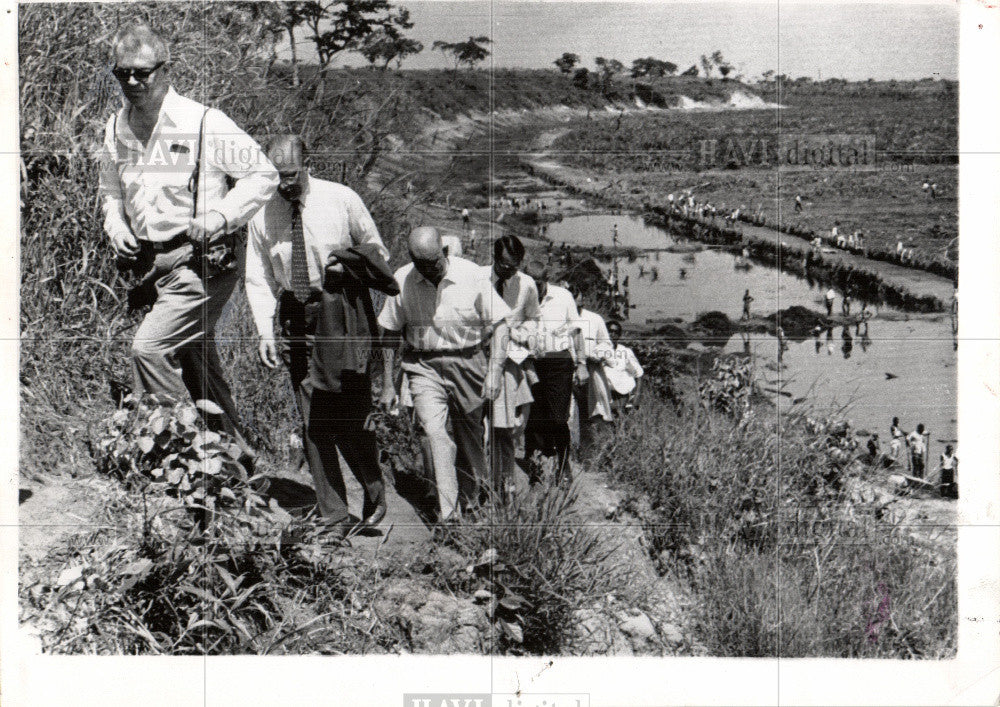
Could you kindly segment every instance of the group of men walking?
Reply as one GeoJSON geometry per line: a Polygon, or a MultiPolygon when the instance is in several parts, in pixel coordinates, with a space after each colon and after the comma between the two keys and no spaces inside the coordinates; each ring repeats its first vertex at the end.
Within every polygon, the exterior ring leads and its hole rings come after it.
{"type": "MultiPolygon", "coordinates": [[[[386,497],[376,447],[371,374],[378,351],[383,352],[380,408],[391,410],[401,392],[394,373],[395,350],[402,344],[403,383],[422,433],[437,488],[439,520],[450,521],[479,502],[483,485],[503,493],[512,479],[517,438],[523,433],[526,459],[536,452],[553,457],[556,479],[568,478],[570,400],[576,386],[606,376],[593,366],[604,355],[615,372],[615,352],[605,329],[599,336],[580,312],[572,294],[539,271],[535,279],[520,270],[525,247],[512,235],[497,239],[490,270],[448,252],[436,228],[415,227],[406,241],[411,262],[393,273],[388,266],[389,253],[368,210],[354,190],[310,175],[308,145],[298,136],[278,136],[262,148],[224,114],[176,94],[169,82],[169,48],[147,25],[122,28],[113,40],[114,72],[126,102],[107,122],[100,184],[107,236],[120,260],[150,290],[151,307],[137,330],[132,348],[137,391],[215,401],[222,414],[206,414],[207,425],[230,433],[243,450],[245,464],[255,463],[216,349],[215,326],[239,279],[235,232],[246,226],[245,290],[259,338],[258,355],[266,369],[287,368],[302,419],[303,445],[316,490],[317,509],[331,531],[344,535],[353,529],[339,457],[343,457],[365,490],[361,526],[375,526],[386,514],[386,497]],[[484,431],[491,437],[492,464],[487,464],[484,431]],[[385,305],[376,309],[370,293],[382,292],[385,305]],[[169,169],[156,156],[170,155],[169,169]]],[[[611,417],[599,393],[578,398],[586,408],[580,418],[611,417]]],[[[629,376],[642,376],[638,362],[622,353],[629,376]]],[[[524,462],[534,480],[538,467],[524,462]]]]}

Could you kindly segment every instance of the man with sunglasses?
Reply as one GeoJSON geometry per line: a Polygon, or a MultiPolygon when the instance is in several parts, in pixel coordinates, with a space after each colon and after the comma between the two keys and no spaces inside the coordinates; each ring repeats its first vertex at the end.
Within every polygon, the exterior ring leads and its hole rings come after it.
{"type": "Polygon", "coordinates": [[[384,518],[387,509],[372,420],[372,399],[369,367],[373,337],[379,335],[369,287],[391,294],[399,293],[388,262],[389,253],[360,195],[344,185],[316,178],[308,173],[308,149],[301,137],[286,135],[272,139],[266,154],[279,171],[280,181],[276,196],[249,222],[245,278],[247,297],[260,338],[258,350],[262,365],[275,370],[280,358],[288,369],[302,421],[302,438],[315,489],[318,510],[333,537],[346,535],[353,529],[338,454],[338,450],[365,490],[361,526],[372,528],[384,518]],[[275,313],[279,324],[280,342],[275,335],[275,313]]]}
{"type": "Polygon", "coordinates": [[[106,233],[118,257],[155,286],[156,300],[137,329],[132,346],[136,391],[213,401],[222,414],[205,414],[210,426],[230,432],[252,460],[253,452],[243,439],[233,396],[224,377],[215,341],[215,326],[240,276],[232,265],[211,269],[205,252],[219,252],[217,242],[242,226],[272,196],[279,182],[277,171],[263,155],[258,145],[227,116],[177,94],[169,83],[169,47],[147,25],[135,24],[122,28],[113,39],[114,74],[121,86],[126,105],[107,121],[99,185],[106,233]],[[229,190],[227,179],[236,182],[229,190]]]}
{"type": "Polygon", "coordinates": [[[413,229],[407,241],[412,262],[394,274],[401,292],[387,300],[378,318],[386,348],[381,405],[390,407],[396,397],[392,351],[402,335],[407,345],[402,361],[402,369],[407,375],[415,412],[429,443],[439,502],[439,520],[446,522],[458,519],[463,509],[477,504],[481,485],[489,482],[483,441],[485,403],[496,398],[500,390],[511,311],[477,263],[445,254],[438,229],[424,226],[413,229]]]}

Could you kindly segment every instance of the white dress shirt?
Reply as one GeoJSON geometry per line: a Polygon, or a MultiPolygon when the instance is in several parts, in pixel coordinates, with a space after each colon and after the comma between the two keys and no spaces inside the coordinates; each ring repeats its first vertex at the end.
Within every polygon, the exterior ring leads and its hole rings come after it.
{"type": "Polygon", "coordinates": [[[401,293],[387,299],[378,319],[379,326],[394,332],[403,331],[407,343],[418,351],[443,351],[463,349],[481,344],[491,334],[494,326],[506,319],[511,312],[510,308],[499,295],[483,272],[481,266],[459,257],[448,257],[447,272],[437,287],[421,275],[411,262],[394,273],[401,293]]]}
{"type": "MultiPolygon", "coordinates": [[[[128,104],[107,122],[101,163],[100,186],[105,232],[110,236],[129,232],[140,240],[159,242],[166,241],[188,229],[193,210],[192,197],[187,185],[197,162],[199,129],[206,106],[179,95],[171,87],[165,95],[157,122],[145,148],[128,125],[128,104]]],[[[229,232],[242,226],[273,194],[279,182],[278,174],[257,143],[219,110],[210,109],[205,118],[204,141],[201,146],[202,163],[198,191],[198,215],[215,210],[225,217],[229,232]],[[237,180],[236,185],[227,192],[226,176],[237,180]]]]}
{"type": "MultiPolygon", "coordinates": [[[[365,243],[375,244],[386,260],[390,257],[371,216],[358,194],[347,186],[307,176],[300,204],[310,284],[315,290],[322,287],[326,264],[332,250],[365,243]]],[[[276,196],[264,207],[249,222],[245,275],[247,297],[258,332],[262,336],[273,336],[273,318],[279,293],[283,290],[291,290],[292,204],[280,196],[276,196]]]]}
{"type": "Polygon", "coordinates": [[[565,351],[569,351],[575,358],[576,354],[572,336],[580,329],[580,317],[572,294],[566,289],[557,285],[549,284],[545,295],[539,304],[537,332],[533,349],[536,355],[540,356],[565,351]]]}

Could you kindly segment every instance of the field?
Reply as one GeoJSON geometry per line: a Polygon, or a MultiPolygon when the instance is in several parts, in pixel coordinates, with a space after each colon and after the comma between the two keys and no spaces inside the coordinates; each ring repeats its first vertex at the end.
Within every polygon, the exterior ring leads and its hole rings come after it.
{"type": "Polygon", "coordinates": [[[957,259],[957,88],[949,82],[845,84],[831,82],[786,85],[779,95],[772,83],[753,86],[767,102],[780,102],[784,109],[732,111],[672,111],[660,114],[633,114],[613,123],[607,120],[582,122],[555,142],[551,156],[566,164],[595,170],[621,180],[620,190],[638,201],[665,206],[667,194],[692,188],[699,201],[710,201],[725,212],[740,208],[743,215],[760,211],[765,223],[783,230],[796,227],[826,235],[838,220],[842,234],[862,230],[871,249],[893,252],[899,240],[916,249],[917,260],[957,259]],[[803,135],[810,139],[830,135],[873,135],[877,162],[856,171],[843,168],[777,168],[782,136],[803,135]],[[931,199],[921,188],[925,182],[937,184],[937,199],[931,199]],[[803,197],[804,212],[794,213],[794,195],[803,197]]]}

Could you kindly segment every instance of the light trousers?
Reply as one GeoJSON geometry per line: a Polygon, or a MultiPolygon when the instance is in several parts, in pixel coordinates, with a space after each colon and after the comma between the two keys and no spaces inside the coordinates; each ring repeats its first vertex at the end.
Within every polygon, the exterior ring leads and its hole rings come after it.
{"type": "Polygon", "coordinates": [[[205,415],[209,428],[227,431],[251,457],[254,453],[245,442],[232,392],[225,378],[215,339],[215,327],[239,279],[238,272],[225,273],[205,281],[189,267],[178,267],[163,275],[156,283],[157,299],[137,329],[132,346],[133,364],[136,392],[169,395],[179,401],[208,399],[224,411],[222,415],[205,415]]]}

